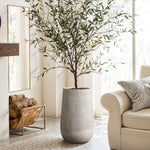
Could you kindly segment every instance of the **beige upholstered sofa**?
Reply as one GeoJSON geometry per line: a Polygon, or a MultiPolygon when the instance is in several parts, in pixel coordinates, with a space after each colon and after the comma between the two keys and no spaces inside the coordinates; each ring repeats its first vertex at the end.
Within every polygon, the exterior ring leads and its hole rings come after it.
{"type": "MultiPolygon", "coordinates": [[[[137,112],[131,112],[131,103],[128,97],[124,91],[115,91],[117,92],[108,93],[104,94],[101,99],[101,102],[105,109],[107,109],[109,112],[108,133],[109,142],[110,146],[111,149],[122,150],[150,150],[150,108],[144,109],[137,112]]],[[[141,78],[145,77],[150,76],[150,67],[148,66],[142,66],[141,69],[141,78]]]]}

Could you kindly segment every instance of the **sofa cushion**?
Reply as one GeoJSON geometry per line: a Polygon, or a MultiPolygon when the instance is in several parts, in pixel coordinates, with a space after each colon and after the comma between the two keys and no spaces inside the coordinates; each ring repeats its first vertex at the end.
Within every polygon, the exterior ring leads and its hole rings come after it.
{"type": "Polygon", "coordinates": [[[123,81],[119,81],[118,83],[125,91],[129,97],[132,102],[132,111],[136,111],[141,110],[141,109],[150,107],[150,75],[149,77],[141,79],[142,80],[137,80],[123,81]]]}
{"type": "Polygon", "coordinates": [[[150,66],[142,65],[141,68],[140,74],[140,78],[144,78],[150,76],[150,66]]]}
{"type": "Polygon", "coordinates": [[[122,117],[123,121],[123,125],[124,127],[137,129],[150,130],[150,108],[146,108],[148,109],[144,109],[136,112],[131,112],[131,110],[127,111],[125,113],[124,112],[122,117]]]}

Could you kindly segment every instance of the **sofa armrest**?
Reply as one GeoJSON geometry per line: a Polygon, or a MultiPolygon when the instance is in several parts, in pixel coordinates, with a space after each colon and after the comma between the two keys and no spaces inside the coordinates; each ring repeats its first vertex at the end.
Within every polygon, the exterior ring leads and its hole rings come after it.
{"type": "Polygon", "coordinates": [[[130,109],[131,109],[131,102],[129,98],[124,91],[117,91],[115,92],[107,93],[102,96],[101,99],[102,106],[109,111],[108,131],[108,135],[110,147],[113,149],[120,149],[121,136],[122,118],[122,113],[130,109]]]}
{"type": "Polygon", "coordinates": [[[104,108],[108,110],[109,112],[109,113],[116,110],[119,110],[119,114],[121,114],[126,111],[130,109],[131,109],[131,102],[129,98],[125,92],[123,91],[117,91],[115,92],[107,93],[102,96],[101,98],[101,102],[104,108]]]}

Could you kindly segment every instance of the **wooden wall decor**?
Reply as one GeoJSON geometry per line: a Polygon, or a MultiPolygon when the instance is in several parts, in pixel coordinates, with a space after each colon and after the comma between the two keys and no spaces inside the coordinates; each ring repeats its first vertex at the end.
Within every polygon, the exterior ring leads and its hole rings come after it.
{"type": "Polygon", "coordinates": [[[0,57],[5,56],[18,56],[19,54],[19,43],[0,43],[0,57]]]}

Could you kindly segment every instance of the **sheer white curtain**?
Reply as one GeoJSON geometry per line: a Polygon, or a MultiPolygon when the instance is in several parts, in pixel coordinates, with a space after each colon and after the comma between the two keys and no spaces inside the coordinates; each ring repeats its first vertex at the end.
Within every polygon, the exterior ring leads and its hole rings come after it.
{"type": "Polygon", "coordinates": [[[134,8],[135,8],[135,22],[132,23],[135,25],[135,29],[137,33],[135,35],[135,43],[133,43],[132,38],[132,36],[126,35],[122,37],[122,41],[119,43],[121,50],[111,47],[113,50],[111,54],[112,58],[116,61],[122,61],[126,63],[123,65],[119,65],[115,70],[110,68],[109,73],[102,74],[100,78],[100,80],[96,80],[95,84],[98,84],[98,81],[101,86],[100,95],[107,92],[108,91],[112,91],[116,90],[120,88],[117,84],[118,79],[119,80],[126,80],[133,79],[133,74],[135,74],[135,78],[139,80],[139,77],[141,65],[150,65],[150,41],[149,37],[150,31],[150,20],[148,19],[150,16],[150,11],[149,7],[150,5],[150,1],[148,0],[138,0],[134,2],[136,3],[131,3],[135,0],[127,0],[129,1],[121,0],[123,1],[119,3],[124,5],[126,10],[131,13],[134,8]],[[135,53],[132,52],[135,51],[135,53]],[[135,61],[134,59],[135,56],[135,61]]]}
{"type": "Polygon", "coordinates": [[[150,0],[139,0],[135,1],[135,11],[136,15],[135,20],[135,26],[137,33],[135,37],[136,45],[135,44],[136,58],[136,78],[139,78],[139,74],[141,65],[150,65],[150,37],[149,39],[150,31],[150,0]]]}
{"type": "MultiPolygon", "coordinates": [[[[94,94],[95,112],[95,116],[99,117],[100,116],[102,115],[103,111],[103,109],[100,103],[100,97],[105,93],[110,91],[114,91],[120,89],[119,84],[118,86],[117,81],[121,80],[125,80],[132,79],[132,35],[130,34],[125,34],[121,36],[121,41],[118,42],[119,47],[116,47],[112,45],[110,47],[110,53],[106,54],[107,59],[108,58],[111,58],[114,63],[116,63],[116,69],[112,68],[113,67],[108,68],[109,72],[105,72],[100,75],[94,74],[94,81],[93,79],[94,85],[94,94]],[[120,64],[123,62],[125,64],[120,64]]],[[[131,0],[129,1],[121,0],[123,1],[116,0],[116,5],[115,9],[119,9],[123,7],[123,9],[127,12],[131,14],[132,10],[132,2],[131,0]]]]}

